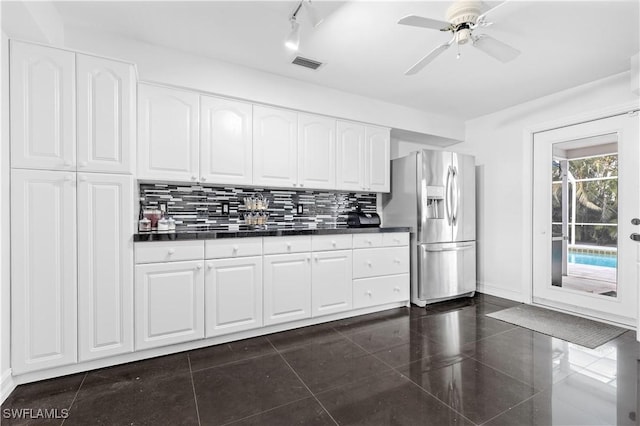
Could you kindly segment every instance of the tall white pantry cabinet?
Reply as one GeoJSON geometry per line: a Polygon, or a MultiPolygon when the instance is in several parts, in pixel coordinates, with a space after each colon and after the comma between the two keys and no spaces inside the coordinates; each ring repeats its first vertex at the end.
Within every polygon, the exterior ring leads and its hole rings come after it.
{"type": "Polygon", "coordinates": [[[133,207],[133,172],[135,141],[135,69],[130,64],[33,44],[12,41],[10,45],[11,149],[12,347],[12,372],[18,374],[133,351],[133,236],[135,217],[133,207]]]}

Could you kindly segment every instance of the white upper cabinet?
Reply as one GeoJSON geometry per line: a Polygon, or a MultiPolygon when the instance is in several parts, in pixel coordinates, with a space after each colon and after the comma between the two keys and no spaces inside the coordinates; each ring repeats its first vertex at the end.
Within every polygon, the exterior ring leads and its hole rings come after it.
{"type": "Polygon", "coordinates": [[[373,192],[390,192],[390,132],[388,128],[370,126],[366,126],[365,133],[365,139],[366,143],[365,148],[365,176],[366,190],[373,192]]]}
{"type": "Polygon", "coordinates": [[[252,159],[253,153],[252,140],[252,104],[214,97],[201,96],[200,133],[200,181],[220,184],[229,184],[248,185],[252,184],[252,159]]]}
{"type": "Polygon", "coordinates": [[[133,351],[133,255],[134,209],[132,201],[134,196],[134,186],[133,177],[125,175],[90,173],[79,173],[77,199],[78,211],[78,349],[80,361],[106,357],[133,351]]]}
{"type": "Polygon", "coordinates": [[[336,185],[336,120],[332,118],[308,114],[298,113],[298,183],[300,187],[319,189],[334,189],[336,185]]]}
{"type": "Polygon", "coordinates": [[[76,229],[76,177],[74,172],[31,170],[13,170],[11,174],[11,280],[12,372],[16,374],[75,363],[77,359],[77,308],[76,292],[77,284],[76,229]]]}
{"type": "Polygon", "coordinates": [[[297,187],[297,113],[293,111],[254,105],[253,110],[253,184],[262,186],[285,187],[297,187]]]}
{"type": "Polygon", "coordinates": [[[337,189],[341,190],[362,191],[366,189],[365,180],[365,126],[361,124],[337,120],[337,155],[336,159],[337,167],[337,189]]]}
{"type": "Polygon", "coordinates": [[[337,189],[342,190],[380,192],[389,192],[390,188],[390,130],[385,128],[338,120],[337,125],[337,189]]]}
{"type": "Polygon", "coordinates": [[[138,84],[138,125],[137,178],[142,179],[188,181],[198,181],[199,171],[199,95],[192,92],[145,84],[138,84]]]}
{"type": "Polygon", "coordinates": [[[37,45],[12,41],[10,48],[11,160],[11,167],[58,170],[76,170],[75,102],[75,53],[37,45]]]}
{"type": "Polygon", "coordinates": [[[134,165],[135,145],[135,89],[136,79],[134,67],[129,64],[86,55],[78,54],[76,58],[77,74],[77,112],[78,126],[77,171],[121,173],[132,174],[134,165]]]}

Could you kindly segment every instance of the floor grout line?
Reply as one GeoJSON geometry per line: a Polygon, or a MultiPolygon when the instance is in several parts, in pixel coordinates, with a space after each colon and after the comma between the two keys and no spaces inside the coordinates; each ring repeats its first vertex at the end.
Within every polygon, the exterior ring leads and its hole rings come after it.
{"type": "Polygon", "coordinates": [[[305,387],[312,396],[327,414],[335,424],[337,426],[339,426],[339,424],[330,412],[311,390],[295,370],[273,344],[271,341],[269,341],[285,364],[286,364],[295,375],[298,379],[305,387]]]}
{"type": "MultiPolygon", "coordinates": [[[[81,388],[85,381],[88,374],[88,372],[85,372],[81,382],[79,386],[74,395],[74,397],[71,402],[68,409],[69,409],[69,416],[71,412],[71,409],[76,400],[81,388]]],[[[67,418],[63,419],[60,425],[63,426],[67,418]]]]}
{"type": "Polygon", "coordinates": [[[193,376],[193,372],[191,367],[191,363],[189,354],[187,352],[187,358],[189,366],[190,376],[191,381],[196,411],[199,426],[201,425],[201,421],[199,413],[198,403],[197,398],[193,376]]]}
{"type": "Polygon", "coordinates": [[[231,421],[220,425],[221,426],[225,426],[232,425],[241,421],[271,412],[278,409],[294,403],[302,401],[306,399],[312,398],[312,396],[305,396],[298,399],[293,400],[273,407],[266,410],[251,414],[247,416],[237,419],[231,421]]]}

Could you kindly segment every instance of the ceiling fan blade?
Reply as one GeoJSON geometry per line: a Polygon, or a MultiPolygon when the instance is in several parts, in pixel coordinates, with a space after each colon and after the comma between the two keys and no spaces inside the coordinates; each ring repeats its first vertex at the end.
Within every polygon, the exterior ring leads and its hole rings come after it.
{"type": "Polygon", "coordinates": [[[521,52],[517,49],[506,44],[496,39],[485,34],[481,34],[473,38],[473,46],[496,59],[504,63],[508,62],[516,58],[521,52]]]}
{"type": "Polygon", "coordinates": [[[400,19],[397,24],[399,24],[417,27],[433,29],[443,31],[449,31],[451,26],[450,23],[414,15],[409,15],[400,19]]]}
{"type": "Polygon", "coordinates": [[[504,5],[516,3],[510,0],[506,0],[501,3],[485,12],[479,16],[476,20],[476,26],[484,27],[492,25],[496,20],[499,20],[509,11],[510,7],[504,8],[504,5]]]}
{"type": "Polygon", "coordinates": [[[438,46],[421,59],[415,64],[405,72],[405,75],[414,75],[420,71],[442,53],[449,48],[455,39],[455,37],[449,42],[438,46]]]}

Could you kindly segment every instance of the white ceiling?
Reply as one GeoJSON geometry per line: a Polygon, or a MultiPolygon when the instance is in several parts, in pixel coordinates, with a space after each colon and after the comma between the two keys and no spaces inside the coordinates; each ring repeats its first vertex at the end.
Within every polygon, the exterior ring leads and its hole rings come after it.
{"type": "MultiPolygon", "coordinates": [[[[449,34],[425,29],[396,25],[398,19],[411,13],[442,20],[450,1],[365,1],[333,2],[316,0],[315,4],[327,18],[314,30],[300,11],[302,30],[301,55],[326,62],[317,72],[289,64],[293,56],[282,44],[289,31],[288,16],[297,3],[289,1],[180,1],[110,2],[78,1],[54,2],[66,26],[111,33],[218,59],[390,102],[463,119],[476,117],[571,87],[628,70],[630,57],[640,50],[639,1],[514,1],[504,6],[499,21],[482,31],[510,44],[523,52],[515,61],[503,64],[470,46],[462,46],[459,60],[454,45],[420,73],[408,78],[403,72],[437,45],[449,40],[449,34]]],[[[491,1],[486,4],[491,7],[499,3],[491,1]]]]}

